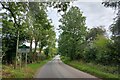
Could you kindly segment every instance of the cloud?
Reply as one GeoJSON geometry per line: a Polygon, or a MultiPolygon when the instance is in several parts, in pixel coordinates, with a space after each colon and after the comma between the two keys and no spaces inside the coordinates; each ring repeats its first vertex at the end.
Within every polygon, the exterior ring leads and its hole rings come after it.
{"type": "Polygon", "coordinates": [[[73,5],[78,6],[83,13],[84,16],[86,16],[86,25],[90,28],[101,25],[106,25],[104,26],[109,27],[109,25],[111,25],[113,21],[114,16],[115,18],[114,10],[113,10],[110,8],[106,8],[100,3],[102,2],[76,2],[78,3],[74,2],[73,5]]]}
{"type": "Polygon", "coordinates": [[[48,8],[48,12],[47,13],[49,18],[52,19],[53,25],[54,25],[54,29],[56,33],[56,37],[58,40],[59,35],[59,31],[58,31],[60,23],[59,20],[61,17],[59,14],[58,12],[57,14],[57,10],[52,8],[48,8]]]}

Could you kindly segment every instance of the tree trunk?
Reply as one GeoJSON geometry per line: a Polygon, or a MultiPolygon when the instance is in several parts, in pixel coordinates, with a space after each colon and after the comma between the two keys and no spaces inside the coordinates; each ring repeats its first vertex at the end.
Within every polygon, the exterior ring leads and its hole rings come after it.
{"type": "Polygon", "coordinates": [[[15,68],[17,68],[17,61],[18,51],[19,39],[19,31],[17,31],[17,40],[16,51],[16,59],[15,68]]]}
{"type": "Polygon", "coordinates": [[[33,39],[31,39],[30,42],[30,53],[32,53],[32,43],[33,39]]]}
{"type": "Polygon", "coordinates": [[[34,62],[36,57],[36,52],[37,48],[38,40],[35,40],[35,44],[34,55],[33,53],[34,57],[34,61],[33,59],[34,62]]]}
{"type": "Polygon", "coordinates": [[[33,60],[31,60],[33,56],[32,49],[32,45],[33,39],[31,37],[30,44],[30,51],[29,58],[31,58],[27,61],[30,63],[32,63],[33,60]]]}
{"type": "Polygon", "coordinates": [[[34,53],[36,53],[38,41],[36,39],[35,41],[35,46],[34,53]]]}
{"type": "Polygon", "coordinates": [[[41,53],[41,52],[43,48],[43,47],[42,45],[39,49],[39,53],[41,53]]]}

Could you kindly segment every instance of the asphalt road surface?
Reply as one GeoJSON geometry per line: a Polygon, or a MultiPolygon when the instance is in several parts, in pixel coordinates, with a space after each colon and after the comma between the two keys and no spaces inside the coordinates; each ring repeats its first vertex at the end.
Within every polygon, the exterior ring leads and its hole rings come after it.
{"type": "Polygon", "coordinates": [[[58,55],[50,61],[39,70],[38,71],[35,76],[35,78],[96,78],[96,77],[84,72],[80,71],[65,64],[61,61],[59,55],[58,55]]]}

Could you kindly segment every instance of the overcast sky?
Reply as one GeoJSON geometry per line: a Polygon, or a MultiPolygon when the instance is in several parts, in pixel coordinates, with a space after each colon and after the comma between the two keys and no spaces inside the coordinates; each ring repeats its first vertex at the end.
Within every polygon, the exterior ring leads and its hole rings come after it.
{"type": "MultiPolygon", "coordinates": [[[[107,31],[109,27],[113,22],[113,18],[115,17],[115,11],[111,8],[107,8],[102,5],[101,2],[75,2],[70,5],[75,6],[76,6],[80,8],[80,9],[83,13],[83,14],[86,18],[86,25],[88,28],[92,28],[97,26],[104,25],[107,31]]],[[[59,32],[60,31],[56,29],[60,28],[57,26],[60,24],[59,21],[59,19],[62,17],[58,14],[60,13],[57,13],[57,10],[52,9],[48,9],[48,15],[52,20],[55,27],[56,35],[57,35],[56,37],[58,38],[59,32]]]]}

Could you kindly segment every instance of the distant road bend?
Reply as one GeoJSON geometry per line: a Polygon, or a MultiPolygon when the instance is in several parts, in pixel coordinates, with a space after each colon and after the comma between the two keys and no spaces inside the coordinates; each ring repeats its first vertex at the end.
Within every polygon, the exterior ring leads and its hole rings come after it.
{"type": "Polygon", "coordinates": [[[59,55],[56,56],[50,61],[46,64],[36,73],[35,78],[94,78],[98,79],[98,78],[87,73],[80,71],[65,64],[61,61],[59,55]]]}

